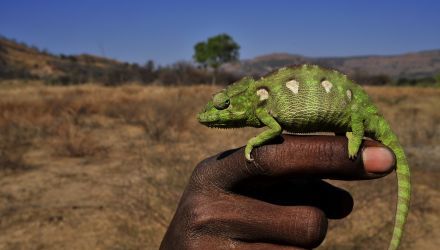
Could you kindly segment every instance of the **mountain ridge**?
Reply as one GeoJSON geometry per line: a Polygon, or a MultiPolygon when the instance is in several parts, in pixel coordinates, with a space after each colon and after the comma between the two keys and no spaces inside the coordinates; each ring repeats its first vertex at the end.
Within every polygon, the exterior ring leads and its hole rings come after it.
{"type": "Polygon", "coordinates": [[[403,78],[411,78],[409,79],[428,77],[432,77],[440,73],[440,49],[431,49],[414,52],[409,52],[401,54],[389,55],[359,55],[349,56],[317,57],[310,57],[297,54],[281,53],[280,52],[258,56],[254,58],[243,60],[238,63],[226,65],[224,69],[228,71],[235,72],[240,74],[263,75],[279,67],[290,65],[305,64],[315,64],[343,71],[349,75],[357,74],[374,76],[375,75],[385,75],[394,79],[403,78]]]}

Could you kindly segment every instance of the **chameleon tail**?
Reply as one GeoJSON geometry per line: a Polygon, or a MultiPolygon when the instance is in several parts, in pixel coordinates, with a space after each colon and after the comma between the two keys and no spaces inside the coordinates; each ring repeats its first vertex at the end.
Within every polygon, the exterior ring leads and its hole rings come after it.
{"type": "Polygon", "coordinates": [[[410,182],[410,176],[409,167],[405,156],[403,150],[399,144],[398,147],[388,146],[396,153],[397,167],[396,172],[397,176],[398,188],[398,195],[397,208],[394,227],[393,234],[391,242],[389,246],[389,250],[395,250],[399,246],[406,221],[409,210],[410,198],[411,191],[410,182]]]}
{"type": "Polygon", "coordinates": [[[388,250],[396,250],[400,244],[409,209],[411,189],[410,180],[410,170],[402,147],[399,143],[396,135],[392,131],[389,125],[383,117],[379,115],[376,115],[368,122],[367,127],[370,131],[374,131],[376,138],[393,151],[396,157],[397,169],[396,169],[398,189],[398,194],[397,207],[393,232],[393,234],[388,250]]]}

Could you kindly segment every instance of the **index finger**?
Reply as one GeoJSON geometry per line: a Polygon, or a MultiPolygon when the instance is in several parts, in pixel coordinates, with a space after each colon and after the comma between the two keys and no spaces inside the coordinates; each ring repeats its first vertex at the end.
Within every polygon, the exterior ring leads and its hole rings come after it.
{"type": "Polygon", "coordinates": [[[252,153],[254,161],[248,163],[244,156],[244,148],[227,151],[207,159],[196,168],[194,178],[205,181],[204,185],[211,183],[218,187],[229,188],[241,181],[255,177],[282,177],[305,178],[351,180],[363,180],[383,177],[393,169],[395,163],[394,156],[386,147],[376,141],[364,140],[354,161],[348,158],[348,140],[342,136],[304,136],[284,135],[274,143],[255,148],[252,153]],[[371,151],[369,159],[363,159],[362,152],[371,151]],[[375,148],[382,150],[370,150],[375,148]],[[383,164],[388,166],[379,166],[383,164]]]}

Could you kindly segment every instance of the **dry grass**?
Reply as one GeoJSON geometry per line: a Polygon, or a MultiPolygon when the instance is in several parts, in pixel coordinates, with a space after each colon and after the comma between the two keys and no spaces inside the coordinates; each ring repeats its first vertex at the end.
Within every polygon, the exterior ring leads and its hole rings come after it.
{"type": "MultiPolygon", "coordinates": [[[[211,130],[197,124],[195,115],[218,88],[203,86],[166,88],[157,86],[142,87],[134,85],[112,88],[89,85],[74,87],[46,87],[37,85],[26,87],[15,85],[0,89],[0,215],[0,249],[156,249],[176,207],[179,197],[195,164],[202,159],[216,152],[244,144],[248,138],[258,132],[253,129],[233,130],[211,130]]],[[[413,170],[414,196],[407,234],[403,243],[403,249],[434,249],[440,237],[438,209],[439,200],[440,122],[440,89],[394,88],[367,88],[400,137],[408,153],[413,170]]],[[[368,182],[336,183],[351,190],[356,200],[355,212],[344,220],[331,222],[329,235],[321,249],[384,249],[390,238],[394,205],[395,188],[394,175],[384,179],[368,182]]]]}

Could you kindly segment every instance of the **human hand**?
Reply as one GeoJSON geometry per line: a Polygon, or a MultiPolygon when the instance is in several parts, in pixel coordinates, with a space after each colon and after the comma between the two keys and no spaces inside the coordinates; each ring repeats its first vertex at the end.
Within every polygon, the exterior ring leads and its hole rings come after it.
{"type": "Polygon", "coordinates": [[[181,198],[179,205],[161,244],[160,249],[264,249],[272,250],[285,249],[310,249],[318,246],[326,236],[328,218],[343,218],[351,212],[353,205],[352,196],[346,191],[331,185],[321,180],[326,178],[344,180],[362,180],[382,177],[393,170],[395,162],[394,155],[380,143],[369,140],[364,141],[355,161],[347,157],[347,140],[340,136],[298,136],[284,135],[277,143],[256,148],[252,151],[254,162],[245,161],[243,148],[227,151],[202,161],[195,169],[181,198]]]}

